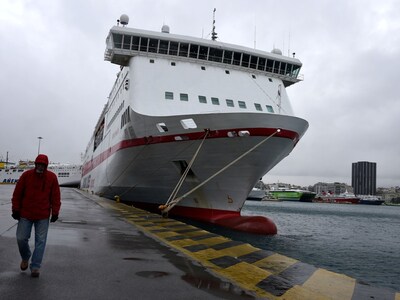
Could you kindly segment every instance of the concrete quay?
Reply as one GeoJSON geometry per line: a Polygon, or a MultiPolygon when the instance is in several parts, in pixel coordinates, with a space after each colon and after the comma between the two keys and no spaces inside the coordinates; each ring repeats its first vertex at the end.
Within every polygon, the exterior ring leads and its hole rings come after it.
{"type": "Polygon", "coordinates": [[[363,284],[352,278],[312,266],[267,250],[262,250],[245,243],[235,241],[172,219],[167,219],[140,209],[85,193],[76,189],[62,188],[62,205],[59,221],[50,225],[46,251],[39,278],[31,278],[29,271],[22,272],[19,268],[20,259],[15,238],[16,221],[11,218],[11,197],[14,185],[0,185],[0,296],[1,300],[16,299],[173,299],[379,299],[391,299],[400,300],[400,293],[388,289],[378,288],[363,284]]]}

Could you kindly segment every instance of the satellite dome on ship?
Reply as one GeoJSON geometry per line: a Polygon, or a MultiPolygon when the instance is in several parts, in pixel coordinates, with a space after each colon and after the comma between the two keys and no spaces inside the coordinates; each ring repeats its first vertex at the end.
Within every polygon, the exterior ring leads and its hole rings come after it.
{"type": "Polygon", "coordinates": [[[275,48],[270,52],[274,54],[282,55],[282,51],[278,48],[275,48]]]}
{"type": "Polygon", "coordinates": [[[166,33],[170,33],[170,27],[167,25],[163,25],[161,29],[161,32],[166,33]]]}
{"type": "Polygon", "coordinates": [[[128,15],[124,14],[123,13],[120,17],[120,23],[124,26],[128,25],[129,21],[129,19],[128,15]]]}

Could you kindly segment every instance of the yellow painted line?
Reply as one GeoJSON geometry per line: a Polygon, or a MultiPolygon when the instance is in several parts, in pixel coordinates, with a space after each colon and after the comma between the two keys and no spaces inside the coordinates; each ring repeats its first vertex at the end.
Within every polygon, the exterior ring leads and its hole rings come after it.
{"type": "MultiPolygon", "coordinates": [[[[190,255],[192,257],[203,260],[207,260],[207,261],[225,256],[226,256],[225,254],[220,251],[210,248],[202,250],[195,252],[191,252],[190,255]]],[[[185,253],[187,251],[186,249],[185,253]]]]}
{"type": "Polygon", "coordinates": [[[243,244],[239,245],[223,249],[219,250],[222,253],[227,256],[231,256],[236,258],[240,256],[248,254],[253,252],[257,249],[252,246],[248,244],[243,244]]]}
{"type": "Polygon", "coordinates": [[[315,291],[332,298],[333,299],[342,299],[340,300],[352,299],[352,297],[356,282],[356,280],[352,278],[342,274],[334,273],[330,271],[322,269],[318,269],[303,285],[303,287],[309,288],[314,291],[315,291]]]}
{"type": "Polygon", "coordinates": [[[240,286],[247,290],[255,292],[258,294],[266,293],[264,295],[273,296],[256,287],[255,283],[257,283],[262,280],[271,275],[272,274],[267,271],[259,268],[251,264],[246,263],[242,262],[227,268],[217,270],[219,274],[226,278],[228,278],[240,286]]]}
{"type": "Polygon", "coordinates": [[[257,266],[263,269],[265,269],[275,274],[277,274],[281,272],[290,266],[297,262],[297,260],[292,258],[281,255],[277,253],[276,253],[269,256],[267,257],[254,263],[257,266]]]}
{"type": "Polygon", "coordinates": [[[395,300],[400,300],[400,293],[396,293],[395,298],[395,300]]]}
{"type": "Polygon", "coordinates": [[[314,300],[329,300],[336,299],[341,300],[340,298],[336,298],[336,297],[331,298],[330,296],[324,295],[316,291],[311,290],[302,286],[297,285],[287,291],[284,295],[276,299],[285,299],[314,300]]]}
{"type": "Polygon", "coordinates": [[[179,235],[174,232],[152,232],[152,234],[154,234],[156,236],[164,239],[170,237],[179,235]]]}

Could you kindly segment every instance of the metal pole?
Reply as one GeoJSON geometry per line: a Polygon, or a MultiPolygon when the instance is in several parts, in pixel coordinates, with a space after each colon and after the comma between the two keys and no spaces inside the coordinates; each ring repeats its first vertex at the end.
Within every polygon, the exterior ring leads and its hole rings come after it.
{"type": "Polygon", "coordinates": [[[42,137],[38,137],[39,142],[38,145],[38,156],[40,153],[40,148],[41,140],[44,138],[42,137]]]}

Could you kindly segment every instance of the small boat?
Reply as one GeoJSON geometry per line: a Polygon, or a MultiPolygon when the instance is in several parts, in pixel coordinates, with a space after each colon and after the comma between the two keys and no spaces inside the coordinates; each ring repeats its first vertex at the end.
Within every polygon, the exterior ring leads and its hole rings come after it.
{"type": "Polygon", "coordinates": [[[380,205],[384,203],[384,199],[383,201],[379,196],[371,195],[359,195],[360,200],[359,202],[360,204],[373,205],[380,205]]]}

